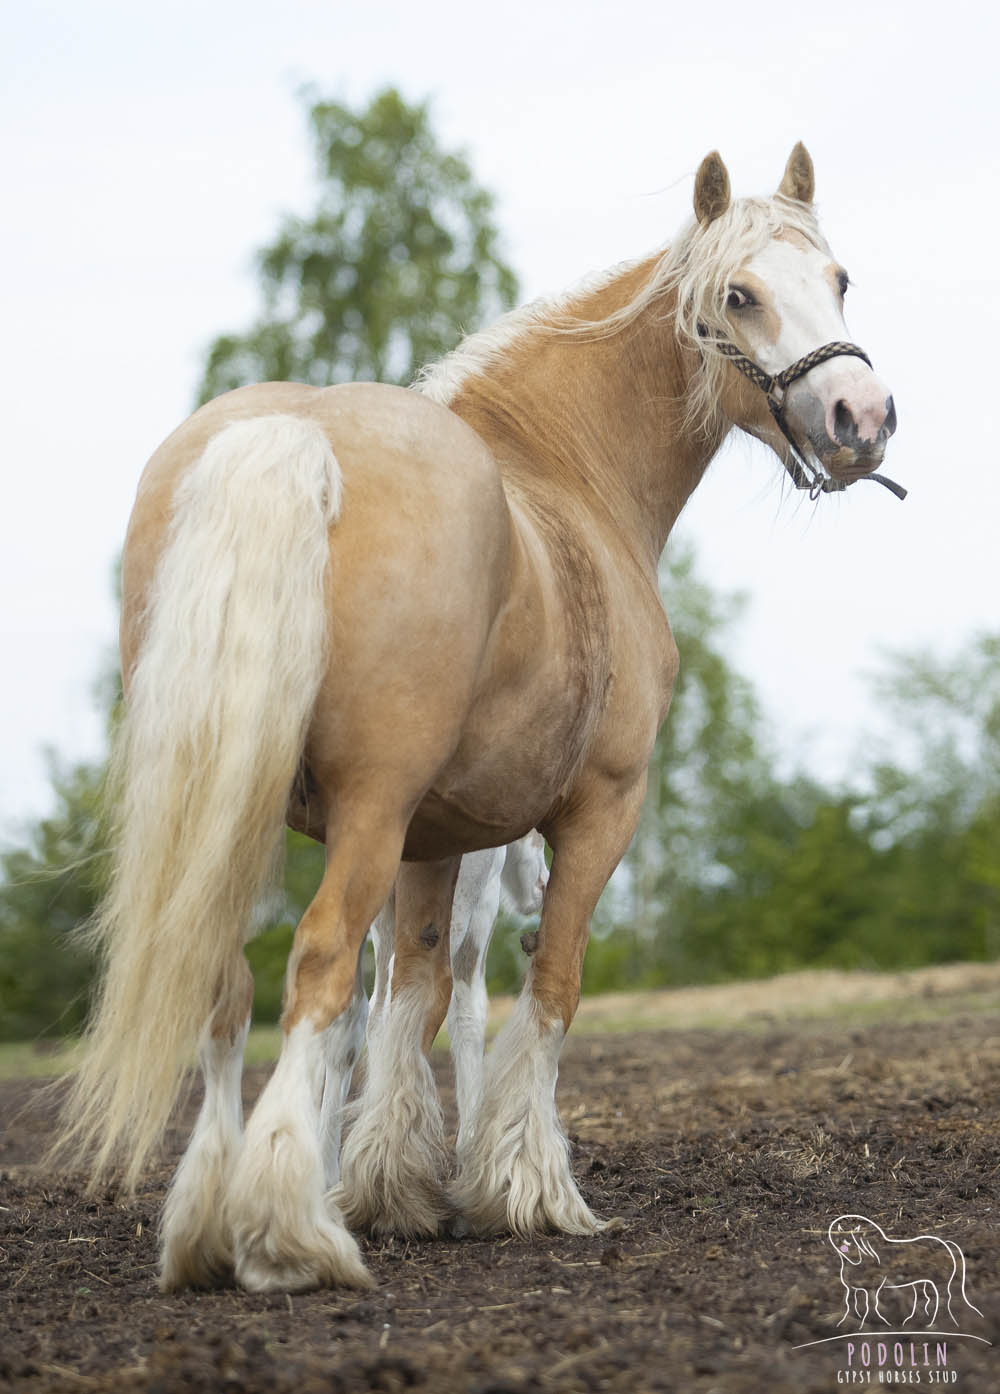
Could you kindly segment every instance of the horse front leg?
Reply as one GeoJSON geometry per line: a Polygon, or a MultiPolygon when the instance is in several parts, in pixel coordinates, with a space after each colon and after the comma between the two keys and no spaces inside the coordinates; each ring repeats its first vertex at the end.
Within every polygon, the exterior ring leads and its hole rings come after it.
{"type": "Polygon", "coordinates": [[[199,1044],[199,1059],[204,1082],[204,1097],[191,1139],[172,1180],[161,1219],[160,1288],[170,1292],[189,1287],[208,1287],[231,1274],[233,1263],[232,1237],[225,1219],[225,1204],[230,1178],[242,1140],[242,1067],[253,996],[253,978],[245,958],[239,958],[238,980],[219,998],[199,1044]]]}
{"type": "Polygon", "coordinates": [[[349,1224],[378,1234],[391,1233],[413,1236],[436,1234],[450,1214],[445,1188],[449,1167],[440,1101],[429,1060],[430,1047],[446,1015],[451,989],[449,950],[451,908],[461,859],[456,857],[434,863],[402,863],[396,882],[395,955],[389,999],[368,1042],[366,1078],[343,1149],[340,1187],[333,1193],[349,1224]]]}
{"type": "Polygon", "coordinates": [[[452,993],[447,1012],[447,1025],[455,1075],[456,1099],[459,1117],[458,1148],[462,1147],[473,1131],[481,1097],[485,1034],[488,1011],[488,1000],[485,983],[485,961],[500,904],[500,878],[506,854],[505,847],[470,853],[463,857],[455,895],[451,926],[452,993]]]}
{"type": "Polygon", "coordinates": [[[474,1232],[491,1233],[507,1229],[524,1237],[547,1229],[587,1235],[605,1227],[584,1202],[572,1174],[568,1143],[554,1099],[561,1047],[579,1002],[581,972],[590,919],[599,897],[634,834],[645,785],[644,777],[623,790],[604,781],[576,802],[573,814],[545,832],[554,852],[537,944],[520,998],[487,1055],[481,1101],[473,1133],[462,1141],[453,1193],[455,1208],[474,1232]]]}

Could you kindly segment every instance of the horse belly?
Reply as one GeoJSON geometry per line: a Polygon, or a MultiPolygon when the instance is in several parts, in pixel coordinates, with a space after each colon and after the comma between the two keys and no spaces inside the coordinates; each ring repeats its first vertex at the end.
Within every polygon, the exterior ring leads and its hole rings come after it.
{"type": "Polygon", "coordinates": [[[404,849],[405,859],[427,859],[507,844],[544,823],[572,786],[588,749],[591,722],[576,720],[578,704],[568,693],[551,691],[544,681],[532,691],[523,688],[503,699],[485,702],[471,712],[457,750],[421,800],[410,823],[404,849]]]}
{"type": "Polygon", "coordinates": [[[408,828],[403,854],[404,860],[431,860],[501,845],[516,840],[542,820],[545,807],[529,797],[518,803],[509,797],[511,784],[504,780],[498,787],[508,794],[502,801],[498,796],[463,799],[460,792],[444,795],[434,788],[427,792],[415,812],[408,828]]]}
{"type": "Polygon", "coordinates": [[[519,838],[543,820],[544,808],[529,800],[510,808],[509,816],[505,816],[496,798],[476,801],[444,796],[432,788],[424,797],[411,819],[404,844],[403,860],[433,860],[506,844],[519,838]]]}

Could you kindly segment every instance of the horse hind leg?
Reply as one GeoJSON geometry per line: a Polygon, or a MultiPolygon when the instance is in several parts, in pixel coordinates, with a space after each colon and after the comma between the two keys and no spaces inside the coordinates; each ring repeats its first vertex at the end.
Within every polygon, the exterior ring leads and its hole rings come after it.
{"type": "Polygon", "coordinates": [[[287,972],[282,1049],[277,1065],[250,1118],[229,1192],[227,1212],[233,1235],[237,1282],[251,1291],[296,1291],[328,1285],[373,1286],[356,1244],[337,1209],[326,1197],[320,1111],[324,1088],[338,1099],[344,1082],[334,1077],[337,1060],[346,1069],[346,1041],[356,1036],[356,1014],[350,1010],[357,991],[358,959],[371,922],[390,890],[401,852],[405,824],[397,809],[356,802],[342,828],[333,825],[327,829],[327,866],[321,886],[297,929],[287,972]]]}
{"type": "Polygon", "coordinates": [[[367,1021],[367,1037],[370,1041],[377,1033],[387,1010],[392,977],[395,943],[395,892],[394,890],[371,926],[371,935],[374,952],[374,981],[367,1021]]]}
{"type": "Polygon", "coordinates": [[[395,957],[389,1001],[379,1016],[378,1029],[369,1035],[366,1078],[343,1149],[340,1187],[333,1193],[349,1224],[379,1234],[392,1233],[410,1236],[435,1235],[451,1213],[445,1189],[450,1162],[445,1146],[442,1110],[428,1056],[431,1044],[445,1017],[450,996],[449,932],[452,903],[460,858],[434,863],[406,863],[400,867],[396,885],[395,957]]]}
{"type": "Polygon", "coordinates": [[[174,1176],[164,1206],[160,1228],[161,1245],[160,1286],[163,1291],[211,1286],[231,1275],[233,1263],[232,1237],[224,1218],[226,1194],[242,1137],[242,1065],[253,994],[253,978],[246,960],[239,957],[238,981],[219,1000],[199,1042],[199,1059],[204,1082],[204,1098],[191,1139],[174,1176]]]}
{"type": "Polygon", "coordinates": [[[341,1029],[328,1033],[325,1077],[320,1120],[325,1185],[328,1190],[338,1184],[340,1173],[340,1153],[344,1110],[355,1065],[360,1057],[364,1045],[368,1010],[363,978],[363,945],[358,957],[354,994],[344,1014],[341,1029]]]}
{"type": "Polygon", "coordinates": [[[456,891],[451,930],[452,993],[447,1013],[447,1024],[454,1069],[459,1121],[457,1148],[462,1149],[473,1134],[482,1095],[483,1060],[488,1004],[485,982],[485,961],[500,902],[500,875],[504,864],[505,848],[470,853],[463,858],[456,891]]]}

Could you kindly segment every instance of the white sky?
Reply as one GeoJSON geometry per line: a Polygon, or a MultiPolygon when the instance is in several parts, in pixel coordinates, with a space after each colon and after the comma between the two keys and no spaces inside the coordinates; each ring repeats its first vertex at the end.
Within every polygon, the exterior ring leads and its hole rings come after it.
{"type": "Polygon", "coordinates": [[[814,156],[823,229],[853,277],[848,324],[894,392],[900,423],[884,469],[912,491],[903,505],[872,484],[812,506],[782,492],[776,460],[744,443],[718,460],[681,521],[712,584],[751,591],[752,605],[731,657],[755,681],[779,727],[783,749],[828,776],[848,773],[859,733],[879,728],[863,679],[885,646],[950,648],[977,629],[997,627],[995,547],[1000,491],[992,424],[1000,309],[995,250],[1000,222],[996,6],[858,3],[781,5],[513,0],[496,7],[442,0],[358,4],[182,0],[157,8],[119,0],[25,0],[0,18],[0,117],[2,121],[3,427],[0,552],[4,670],[0,691],[0,828],[9,832],[48,806],[41,746],[78,758],[101,748],[91,684],[116,632],[109,583],[141,467],[158,442],[189,413],[205,347],[218,332],[243,328],[257,307],[251,252],[272,237],[280,213],[310,208],[311,164],[299,85],[359,102],[390,82],[411,99],[431,95],[440,139],[466,149],[480,178],[499,194],[499,217],[526,299],[665,242],[687,216],[694,168],[711,147],[723,151],[737,194],[773,190],[794,140],[803,138],[814,156]]]}

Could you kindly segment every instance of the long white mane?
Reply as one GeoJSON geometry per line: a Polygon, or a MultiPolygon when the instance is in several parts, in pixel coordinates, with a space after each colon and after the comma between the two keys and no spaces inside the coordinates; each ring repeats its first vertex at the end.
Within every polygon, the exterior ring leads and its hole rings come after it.
{"type": "Polygon", "coordinates": [[[743,266],[784,230],[797,232],[822,251],[828,251],[811,206],[777,195],[771,198],[745,198],[734,200],[723,214],[705,227],[693,220],[658,257],[646,281],[626,304],[598,322],[580,317],[580,309],[588,297],[624,274],[637,263],[626,263],[590,279],[559,296],[541,299],[511,312],[489,328],[469,336],[443,359],[422,369],[413,387],[438,402],[447,406],[471,378],[485,376],[530,337],[543,332],[610,336],[624,329],[672,291],[676,301],[674,328],[680,343],[699,350],[704,370],[695,377],[686,409],[688,426],[710,434],[718,429],[718,403],[726,361],[713,347],[713,337],[727,338],[731,330],[724,309],[731,282],[743,266]]]}

